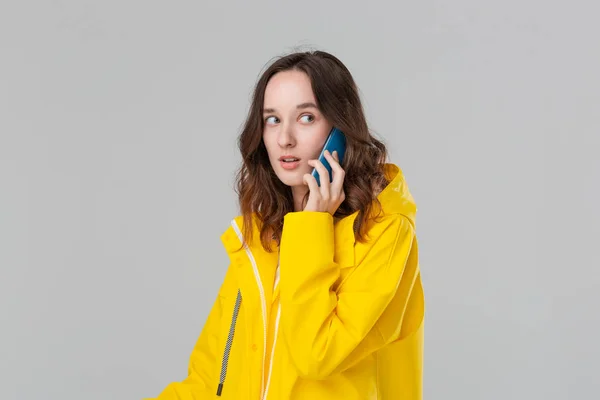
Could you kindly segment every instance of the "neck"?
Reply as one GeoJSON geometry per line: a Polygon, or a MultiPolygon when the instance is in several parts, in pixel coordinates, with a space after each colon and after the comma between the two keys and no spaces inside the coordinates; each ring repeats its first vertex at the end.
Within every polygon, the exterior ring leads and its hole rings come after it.
{"type": "Polygon", "coordinates": [[[293,200],[294,204],[294,211],[301,211],[305,208],[304,207],[303,201],[304,197],[309,190],[307,186],[294,186],[290,189],[292,189],[293,200]]]}

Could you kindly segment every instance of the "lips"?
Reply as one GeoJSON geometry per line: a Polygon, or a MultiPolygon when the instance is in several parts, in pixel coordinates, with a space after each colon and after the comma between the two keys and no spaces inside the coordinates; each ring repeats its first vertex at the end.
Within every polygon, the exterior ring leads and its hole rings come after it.
{"type": "Polygon", "coordinates": [[[282,167],[283,168],[287,170],[292,170],[296,168],[300,165],[300,158],[296,157],[292,155],[285,155],[281,157],[280,156],[279,160],[282,167]]]}
{"type": "Polygon", "coordinates": [[[293,162],[300,161],[300,158],[292,155],[285,155],[281,157],[280,156],[279,161],[286,162],[293,162]]]}

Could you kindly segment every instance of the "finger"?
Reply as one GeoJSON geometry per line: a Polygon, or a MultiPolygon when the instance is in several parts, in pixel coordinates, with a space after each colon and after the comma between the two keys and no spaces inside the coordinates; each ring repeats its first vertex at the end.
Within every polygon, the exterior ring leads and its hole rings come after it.
{"type": "Polygon", "coordinates": [[[328,199],[330,196],[330,178],[329,173],[321,161],[317,160],[312,160],[314,164],[312,164],[319,174],[319,178],[321,190],[321,194],[324,199],[328,199]]]}
{"type": "Polygon", "coordinates": [[[320,190],[315,177],[310,174],[305,174],[303,177],[303,181],[309,188],[310,195],[308,196],[317,196],[317,200],[320,199],[320,190]]]}
{"type": "Polygon", "coordinates": [[[344,171],[339,162],[337,151],[336,151],[332,154],[327,151],[324,154],[327,160],[332,168],[333,180],[335,180],[335,173],[337,172],[339,173],[344,171]]]}
{"type": "Polygon", "coordinates": [[[341,193],[343,189],[343,185],[345,174],[345,172],[339,163],[337,159],[337,151],[334,151],[334,155],[332,155],[327,152],[326,151],[325,156],[332,168],[332,175],[333,177],[331,187],[332,192],[337,194],[341,193]]]}

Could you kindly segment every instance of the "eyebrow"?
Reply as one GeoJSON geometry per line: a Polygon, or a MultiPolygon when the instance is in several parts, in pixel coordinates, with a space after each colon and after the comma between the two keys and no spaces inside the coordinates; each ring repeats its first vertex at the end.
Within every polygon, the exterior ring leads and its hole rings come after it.
{"type": "MultiPolygon", "coordinates": [[[[313,108],[318,109],[318,108],[315,103],[310,102],[307,102],[299,104],[296,107],[296,109],[300,109],[313,108]]],[[[276,112],[276,109],[274,108],[265,108],[263,111],[263,113],[272,113],[276,112]]]]}

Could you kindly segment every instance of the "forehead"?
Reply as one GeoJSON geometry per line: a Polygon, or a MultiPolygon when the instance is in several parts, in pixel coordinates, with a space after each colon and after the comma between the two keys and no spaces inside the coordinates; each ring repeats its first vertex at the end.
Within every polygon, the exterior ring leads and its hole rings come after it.
{"type": "Polygon", "coordinates": [[[298,104],[306,102],[315,102],[315,98],[310,80],[308,76],[303,72],[293,70],[280,72],[271,77],[265,89],[264,104],[264,108],[274,108],[290,106],[294,107],[298,104]]]}

